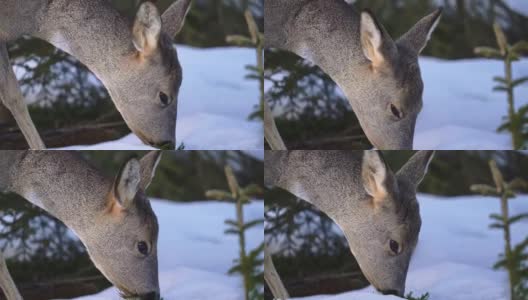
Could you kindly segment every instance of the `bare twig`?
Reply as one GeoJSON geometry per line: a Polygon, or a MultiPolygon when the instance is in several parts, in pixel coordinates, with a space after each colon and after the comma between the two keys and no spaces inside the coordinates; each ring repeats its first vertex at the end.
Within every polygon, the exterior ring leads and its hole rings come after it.
{"type": "Polygon", "coordinates": [[[265,138],[269,145],[272,150],[287,150],[285,145],[276,126],[271,110],[265,100],[264,103],[264,120],[265,124],[264,126],[265,134],[265,138]]]}
{"type": "Polygon", "coordinates": [[[10,274],[8,269],[4,258],[2,253],[0,251],[0,287],[3,291],[7,299],[8,300],[23,300],[10,274]]]}
{"type": "Polygon", "coordinates": [[[276,270],[271,257],[268,251],[267,246],[264,251],[265,257],[264,270],[265,268],[264,274],[265,280],[273,295],[275,299],[286,300],[284,299],[289,299],[289,295],[284,286],[276,270]]]}

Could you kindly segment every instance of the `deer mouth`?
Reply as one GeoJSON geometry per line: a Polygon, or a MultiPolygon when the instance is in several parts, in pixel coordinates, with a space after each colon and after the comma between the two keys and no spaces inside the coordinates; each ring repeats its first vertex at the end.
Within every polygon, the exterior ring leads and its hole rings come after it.
{"type": "Polygon", "coordinates": [[[119,291],[120,297],[124,299],[139,299],[139,294],[133,293],[122,287],[116,285],[116,286],[119,291]]]}
{"type": "Polygon", "coordinates": [[[121,286],[116,285],[116,286],[119,291],[120,297],[123,299],[140,299],[140,295],[137,293],[130,292],[130,291],[126,289],[121,286]]]}
{"type": "Polygon", "coordinates": [[[404,291],[399,291],[395,289],[383,289],[379,287],[378,286],[377,282],[372,280],[371,279],[366,273],[362,271],[363,274],[369,283],[380,293],[384,295],[394,295],[399,297],[403,297],[404,295],[404,291]]]}
{"type": "Polygon", "coordinates": [[[147,145],[151,145],[151,143],[141,131],[133,129],[132,131],[134,132],[143,143],[147,145]]]}
{"type": "Polygon", "coordinates": [[[144,144],[157,148],[161,150],[175,150],[175,143],[171,141],[163,141],[159,143],[157,143],[153,142],[146,137],[141,131],[137,130],[133,130],[133,131],[144,144]]]}
{"type": "Polygon", "coordinates": [[[384,295],[392,295],[400,297],[403,297],[404,295],[404,293],[396,290],[377,290],[384,295]]]}

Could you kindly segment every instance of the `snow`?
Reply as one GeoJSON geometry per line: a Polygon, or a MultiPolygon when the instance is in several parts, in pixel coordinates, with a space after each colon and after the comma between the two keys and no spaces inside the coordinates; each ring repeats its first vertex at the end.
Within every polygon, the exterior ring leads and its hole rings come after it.
{"type": "MultiPolygon", "coordinates": [[[[498,259],[498,255],[504,251],[503,231],[489,229],[488,226],[491,222],[488,215],[500,212],[500,201],[496,198],[477,196],[463,196],[451,198],[420,194],[419,198],[422,223],[419,241],[410,265],[406,283],[406,294],[411,291],[415,297],[420,296],[428,292],[431,300],[509,300],[507,273],[503,270],[493,270],[492,266],[498,259]]],[[[324,295],[296,298],[306,300],[320,300],[324,299],[337,300],[361,300],[402,299],[394,296],[382,296],[370,286],[362,290],[349,292],[337,295],[324,295]]],[[[528,234],[528,221],[525,220],[512,225],[512,243],[517,244],[528,234]]],[[[524,195],[510,201],[510,215],[528,212],[528,195],[524,195]]]]}
{"type": "MultiPolygon", "coordinates": [[[[258,81],[245,79],[247,74],[246,65],[254,65],[256,61],[256,55],[254,50],[231,47],[202,49],[181,45],[176,45],[178,54],[183,70],[183,81],[180,91],[178,103],[178,115],[176,127],[176,143],[178,147],[182,142],[187,150],[230,150],[243,149],[252,150],[263,149],[263,126],[261,121],[248,121],[248,117],[254,110],[259,98],[258,81]]],[[[153,148],[143,144],[137,136],[132,133],[120,139],[93,145],[79,145],[62,148],[72,150],[136,150],[153,148]]]]}
{"type": "MultiPolygon", "coordinates": [[[[414,142],[414,149],[465,150],[484,149],[495,150],[506,150],[512,148],[511,139],[508,133],[497,133],[496,129],[502,122],[507,112],[506,94],[492,91],[492,87],[496,85],[491,78],[503,75],[503,62],[483,59],[475,59],[448,61],[434,58],[422,57],[420,61],[423,80],[425,84],[424,97],[423,95],[424,106],[422,111],[419,115],[416,127],[414,142]]],[[[525,59],[514,64],[514,79],[528,75],[528,60],[525,59]]],[[[517,107],[528,103],[528,99],[524,96],[528,93],[528,84],[517,88],[515,92],[517,107]]]]}
{"type": "MultiPolygon", "coordinates": [[[[241,277],[237,275],[230,276],[226,273],[233,264],[233,260],[238,258],[239,245],[237,236],[224,234],[225,227],[224,220],[235,218],[235,204],[209,201],[182,204],[161,200],[151,200],[152,206],[157,216],[160,227],[158,246],[159,273],[161,296],[166,300],[184,299],[191,300],[211,299],[211,294],[218,300],[243,300],[243,290],[241,277]]],[[[247,249],[254,249],[264,240],[263,226],[258,226],[247,231],[246,240],[247,249]]],[[[264,206],[262,201],[255,201],[244,207],[245,219],[249,221],[263,217],[264,206]]],[[[117,290],[112,287],[98,294],[77,298],[85,300],[120,299],[117,290]]]]}
{"type": "Polygon", "coordinates": [[[526,16],[528,16],[528,2],[525,0],[507,0],[506,2],[509,4],[512,9],[517,11],[518,12],[523,14],[526,16]]]}

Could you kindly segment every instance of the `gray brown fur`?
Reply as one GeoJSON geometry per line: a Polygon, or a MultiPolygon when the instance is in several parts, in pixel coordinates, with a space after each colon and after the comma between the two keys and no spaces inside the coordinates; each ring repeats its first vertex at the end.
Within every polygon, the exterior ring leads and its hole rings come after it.
{"type": "Polygon", "coordinates": [[[424,18],[399,40],[394,41],[380,23],[368,12],[362,12],[372,17],[381,36],[382,44],[378,50],[385,58],[384,64],[375,69],[372,62],[365,56],[361,39],[362,21],[362,14],[343,0],[266,0],[265,11],[265,35],[266,47],[276,48],[290,51],[313,62],[331,77],[343,91],[357,116],[368,138],[377,148],[390,150],[399,149],[412,149],[416,119],[422,107],[423,84],[418,63],[418,55],[426,44],[428,36],[432,31],[437,23],[441,14],[439,10],[424,18]],[[390,107],[392,102],[404,118],[395,118],[390,107]]]}
{"type": "Polygon", "coordinates": [[[123,294],[148,299],[158,299],[153,296],[159,294],[157,252],[158,225],[156,217],[144,192],[153,175],[160,153],[152,152],[146,155],[139,161],[133,158],[124,165],[134,162],[142,169],[133,177],[140,180],[137,192],[127,203],[114,192],[116,183],[127,179],[128,174],[119,174],[115,179],[107,177],[81,157],[78,153],[70,151],[2,151],[0,157],[0,191],[7,191],[17,193],[57,218],[74,231],[86,247],[91,258],[95,265],[123,294]],[[146,241],[149,245],[149,254],[145,256],[139,254],[136,247],[138,241],[146,241]]]}
{"type": "Polygon", "coordinates": [[[417,242],[421,224],[419,206],[416,197],[416,188],[426,173],[428,164],[433,156],[433,151],[422,151],[414,155],[398,173],[394,174],[385,163],[380,153],[371,151],[265,151],[265,184],[282,188],[302,199],[310,202],[336,222],[342,230],[354,255],[367,279],[380,291],[402,296],[405,289],[405,281],[410,259],[417,242]],[[379,187],[387,193],[377,199],[369,189],[369,178],[379,176],[379,187]],[[403,249],[397,256],[391,253],[388,245],[391,238],[397,241],[403,249]]]}
{"type": "MultiPolygon", "coordinates": [[[[91,70],[102,81],[128,126],[144,143],[159,147],[174,147],[177,104],[177,99],[182,79],[182,70],[171,39],[181,28],[192,0],[177,0],[161,17],[151,2],[143,3],[138,12],[136,21],[125,18],[105,0],[51,0],[0,0],[0,63],[0,74],[6,74],[4,78],[0,75],[0,100],[13,114],[33,150],[45,148],[26,111],[25,104],[11,69],[6,50],[6,44],[24,35],[36,37],[47,41],[77,58],[91,70]],[[149,13],[150,21],[162,23],[161,31],[155,40],[155,44],[140,50],[133,43],[142,32],[133,32],[132,28],[144,17],[145,12],[149,13]],[[165,107],[160,103],[159,92],[165,93],[173,101],[165,107]]],[[[139,23],[145,28],[152,28],[152,23],[139,23]]]]}

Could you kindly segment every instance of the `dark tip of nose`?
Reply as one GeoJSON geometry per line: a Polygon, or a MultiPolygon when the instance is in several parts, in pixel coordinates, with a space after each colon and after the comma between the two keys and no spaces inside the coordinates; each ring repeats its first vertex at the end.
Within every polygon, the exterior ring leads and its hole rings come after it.
{"type": "Polygon", "coordinates": [[[165,141],[160,143],[154,144],[156,143],[151,143],[151,147],[152,146],[161,150],[175,150],[175,143],[170,141],[165,141]]]}
{"type": "Polygon", "coordinates": [[[384,295],[388,295],[403,296],[396,290],[382,290],[384,291],[379,291],[384,295]]]}
{"type": "Polygon", "coordinates": [[[151,292],[140,296],[139,298],[142,300],[158,300],[160,299],[160,295],[156,292],[151,292]]]}

